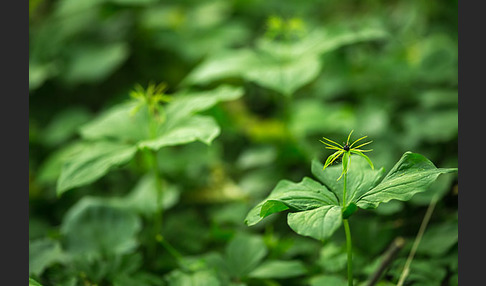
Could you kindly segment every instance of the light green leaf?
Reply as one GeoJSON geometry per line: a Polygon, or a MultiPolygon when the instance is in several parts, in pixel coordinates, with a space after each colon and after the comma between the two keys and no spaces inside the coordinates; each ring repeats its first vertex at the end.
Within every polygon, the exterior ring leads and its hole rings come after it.
{"type": "Polygon", "coordinates": [[[244,70],[254,64],[256,64],[256,59],[254,54],[251,50],[245,49],[229,51],[224,51],[217,53],[211,55],[200,64],[184,79],[183,84],[187,85],[196,84],[207,84],[213,81],[225,78],[234,77],[239,77],[244,70]]]}
{"type": "Polygon", "coordinates": [[[341,206],[326,205],[312,210],[290,213],[288,215],[288,225],[297,233],[304,236],[309,236],[319,240],[323,240],[328,238],[335,232],[342,222],[342,210],[341,206]]]}
{"type": "Polygon", "coordinates": [[[168,105],[166,110],[168,119],[167,125],[176,124],[181,119],[187,116],[210,108],[220,102],[234,100],[239,98],[243,95],[244,91],[241,87],[234,87],[227,85],[222,85],[212,90],[195,92],[183,92],[174,94],[173,99],[168,105]]]}
{"type": "Polygon", "coordinates": [[[160,205],[165,211],[176,204],[179,199],[180,191],[174,185],[170,185],[162,189],[162,194],[160,203],[157,200],[158,196],[156,186],[156,180],[154,175],[150,173],[141,178],[140,180],[131,192],[125,197],[121,199],[121,205],[125,206],[143,215],[150,216],[156,213],[160,205]]]}
{"type": "Polygon", "coordinates": [[[304,275],[307,271],[304,265],[301,261],[295,260],[286,261],[276,260],[266,261],[250,272],[248,276],[252,278],[263,279],[280,279],[294,277],[304,275]]]}
{"type": "Polygon", "coordinates": [[[220,130],[213,118],[205,116],[195,116],[194,113],[206,110],[220,102],[237,99],[243,95],[243,89],[227,86],[222,86],[213,90],[200,92],[183,92],[172,95],[173,100],[165,107],[166,119],[158,123],[151,119],[147,108],[142,108],[134,114],[130,113],[137,104],[136,100],[121,104],[110,109],[88,124],[82,127],[81,134],[85,139],[93,140],[110,138],[129,142],[142,148],[150,148],[156,150],[164,146],[169,146],[183,144],[198,140],[208,144],[219,134],[220,130]]]}
{"type": "Polygon", "coordinates": [[[178,123],[167,130],[161,131],[161,132],[156,139],[143,141],[138,143],[138,148],[148,148],[153,150],[157,150],[165,146],[170,146],[179,145],[196,141],[200,141],[209,145],[220,133],[220,128],[212,117],[206,116],[194,115],[178,122],[178,123]]]}
{"type": "Polygon", "coordinates": [[[175,270],[170,273],[167,277],[167,281],[169,286],[218,286],[222,284],[218,279],[217,275],[214,271],[206,270],[197,271],[192,273],[185,273],[180,270],[175,270]]]}
{"type": "Polygon", "coordinates": [[[343,277],[336,275],[320,275],[314,277],[310,279],[310,286],[324,286],[322,285],[329,286],[343,286],[347,284],[347,282],[343,277]]]}
{"type": "Polygon", "coordinates": [[[132,212],[116,206],[112,206],[105,200],[89,197],[85,197],[73,206],[65,216],[61,226],[61,232],[65,239],[67,251],[74,255],[90,256],[116,254],[124,254],[134,249],[138,243],[136,235],[141,230],[141,222],[138,216],[132,212]]]}
{"type": "Polygon", "coordinates": [[[248,80],[253,81],[264,87],[275,90],[285,95],[290,96],[297,90],[317,77],[321,69],[321,63],[319,57],[315,55],[306,55],[308,56],[285,61],[268,57],[261,57],[260,62],[244,72],[243,76],[248,80]]]}
{"type": "Polygon", "coordinates": [[[68,108],[64,110],[58,114],[51,120],[49,124],[46,128],[43,133],[43,142],[51,147],[64,142],[76,134],[80,125],[84,124],[90,119],[91,115],[88,111],[83,108],[75,107],[73,108],[68,108]]]}
{"type": "Polygon", "coordinates": [[[129,46],[125,43],[112,43],[96,46],[89,46],[77,47],[72,52],[73,55],[71,60],[68,64],[65,71],[62,75],[68,82],[73,83],[90,82],[88,83],[98,82],[109,76],[113,72],[126,60],[129,54],[129,46]]]}
{"type": "Polygon", "coordinates": [[[232,276],[241,278],[250,273],[261,261],[266,255],[268,251],[262,238],[258,236],[239,233],[228,244],[225,251],[225,258],[227,267],[229,272],[232,276]]]}
{"type": "Polygon", "coordinates": [[[81,127],[80,131],[82,138],[90,140],[115,139],[128,142],[133,144],[139,141],[150,137],[150,120],[148,110],[147,108],[142,108],[135,114],[131,113],[131,111],[138,103],[134,101],[119,104],[109,109],[93,120],[81,127]]]}
{"type": "Polygon", "coordinates": [[[103,176],[112,168],[119,166],[126,163],[133,158],[137,149],[133,146],[119,143],[103,142],[98,142],[86,146],[85,148],[71,156],[63,165],[60,176],[57,183],[57,193],[60,195],[70,189],[91,183],[103,176]]]}
{"type": "Polygon", "coordinates": [[[33,274],[37,276],[41,275],[46,268],[57,262],[62,262],[64,258],[60,243],[46,237],[44,238],[29,242],[29,275],[33,274]]]}
{"type": "Polygon", "coordinates": [[[33,279],[31,278],[29,278],[29,286],[42,286],[42,285],[33,279]]]}
{"type": "Polygon", "coordinates": [[[457,168],[436,168],[432,162],[420,154],[410,152],[406,152],[380,183],[370,190],[356,198],[356,204],[362,208],[375,208],[381,203],[387,202],[393,199],[405,201],[411,198],[414,194],[425,191],[436,179],[440,174],[447,173],[456,172],[457,168]]]}

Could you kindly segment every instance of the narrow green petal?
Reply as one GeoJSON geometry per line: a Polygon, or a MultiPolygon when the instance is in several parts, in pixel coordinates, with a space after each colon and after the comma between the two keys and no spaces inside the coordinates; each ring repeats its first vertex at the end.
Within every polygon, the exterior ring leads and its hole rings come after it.
{"type": "Polygon", "coordinates": [[[372,162],[369,157],[362,153],[362,152],[354,150],[351,150],[352,153],[360,156],[364,158],[369,164],[374,171],[374,166],[372,162]]]}
{"type": "Polygon", "coordinates": [[[340,150],[339,150],[328,157],[324,165],[323,170],[334,162],[344,151],[340,150]]]}
{"type": "Polygon", "coordinates": [[[356,149],[371,143],[374,141],[369,141],[353,148],[354,149],[356,149]]]}
{"type": "Polygon", "coordinates": [[[348,146],[349,144],[350,137],[354,130],[351,130],[351,131],[348,136],[346,143],[348,146]]]}
{"type": "Polygon", "coordinates": [[[350,146],[350,148],[356,143],[361,140],[366,138],[369,136],[364,136],[354,141],[350,146]]]}
{"type": "Polygon", "coordinates": [[[335,146],[321,140],[319,140],[320,142],[324,144],[328,147],[332,148],[336,148],[337,150],[341,150],[342,148],[335,146]]]}
{"type": "Polygon", "coordinates": [[[333,143],[342,148],[343,146],[340,144],[327,138],[324,137],[322,138],[328,141],[333,143]]]}
{"type": "Polygon", "coordinates": [[[341,148],[333,147],[326,147],[328,146],[324,147],[327,149],[336,150],[343,150],[341,148]]]}

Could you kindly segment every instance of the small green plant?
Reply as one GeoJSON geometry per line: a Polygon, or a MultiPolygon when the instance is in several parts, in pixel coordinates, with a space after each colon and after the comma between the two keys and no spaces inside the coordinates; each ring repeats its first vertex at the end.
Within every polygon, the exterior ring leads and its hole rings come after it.
{"type": "Polygon", "coordinates": [[[371,143],[371,141],[354,146],[367,136],[362,137],[349,144],[350,137],[353,131],[351,131],[344,146],[325,137],[323,142],[327,149],[336,150],[333,154],[328,157],[324,165],[315,159],[312,163],[312,173],[320,182],[306,177],[298,184],[287,180],[280,181],[267,198],[251,209],[245,220],[248,226],[254,225],[271,214],[283,211],[289,211],[287,221],[290,227],[298,234],[321,240],[328,239],[343,223],[345,231],[346,239],[348,285],[353,285],[352,262],[352,244],[350,227],[348,220],[350,216],[360,208],[365,209],[372,209],[383,203],[393,200],[407,201],[415,194],[426,191],[430,184],[434,182],[440,174],[455,172],[458,168],[436,168],[432,162],[422,155],[406,151],[392,169],[384,177],[385,171],[383,167],[376,171],[368,156],[362,153],[372,150],[363,150],[359,148],[371,143]],[[342,156],[342,168],[330,165],[342,156]],[[352,155],[357,155],[355,162],[351,163],[352,155]]]}

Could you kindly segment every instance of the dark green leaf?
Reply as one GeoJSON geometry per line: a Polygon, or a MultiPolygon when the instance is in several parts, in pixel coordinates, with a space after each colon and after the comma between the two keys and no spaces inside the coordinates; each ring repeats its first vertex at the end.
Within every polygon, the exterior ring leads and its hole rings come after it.
{"type": "Polygon", "coordinates": [[[265,279],[280,279],[294,277],[303,275],[307,272],[305,266],[301,261],[296,260],[286,261],[275,260],[271,261],[266,261],[250,272],[248,276],[252,278],[265,279]]]}
{"type": "Polygon", "coordinates": [[[105,200],[89,197],[85,197],[70,209],[62,222],[61,231],[66,241],[67,251],[74,255],[93,256],[98,255],[123,254],[132,250],[136,247],[138,242],[136,236],[141,228],[141,223],[136,214],[116,206],[112,206],[105,200]]]}
{"type": "Polygon", "coordinates": [[[431,183],[435,181],[440,174],[454,172],[458,170],[454,168],[436,168],[432,162],[420,154],[410,152],[406,152],[395,166],[390,171],[382,181],[376,186],[363,194],[355,200],[357,205],[362,208],[375,208],[381,203],[395,199],[404,201],[410,199],[414,194],[425,191],[431,183]]]}
{"type": "Polygon", "coordinates": [[[268,252],[264,242],[262,238],[258,236],[243,234],[237,234],[226,247],[225,256],[229,273],[233,276],[241,278],[249,274],[261,261],[268,252]]]}

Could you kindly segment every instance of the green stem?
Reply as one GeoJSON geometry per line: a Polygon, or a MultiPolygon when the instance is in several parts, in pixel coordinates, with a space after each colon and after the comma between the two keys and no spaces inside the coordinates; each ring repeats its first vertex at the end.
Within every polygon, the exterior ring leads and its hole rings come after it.
{"type": "Polygon", "coordinates": [[[432,199],[425,214],[411,250],[407,259],[404,267],[398,282],[396,286],[402,286],[409,273],[411,264],[414,257],[416,251],[420,243],[429,221],[431,217],[438,199],[437,193],[432,199]]]}
{"type": "MultiPolygon", "coordinates": [[[[353,286],[352,260],[352,244],[350,228],[349,226],[348,219],[343,219],[343,222],[345,231],[346,239],[347,261],[347,270],[348,286],[353,286]]],[[[344,184],[343,191],[343,211],[345,210],[346,204],[346,193],[347,177],[347,173],[344,173],[343,184],[344,184]]]]}
{"type": "Polygon", "coordinates": [[[156,253],[157,237],[161,234],[162,228],[163,207],[162,206],[163,191],[162,184],[162,179],[159,172],[157,155],[156,151],[151,151],[150,156],[152,160],[152,171],[154,175],[156,188],[156,199],[157,209],[154,215],[152,223],[153,223],[152,228],[152,237],[150,238],[149,249],[150,254],[152,257],[156,257],[156,253]]]}
{"type": "Polygon", "coordinates": [[[344,183],[343,192],[343,203],[342,208],[343,206],[343,212],[346,207],[346,196],[347,180],[347,173],[344,173],[343,177],[344,175],[343,181],[344,179],[343,185],[344,183]]]}
{"type": "Polygon", "coordinates": [[[348,219],[344,219],[343,222],[345,230],[346,238],[347,258],[347,268],[348,284],[349,286],[353,286],[353,282],[352,263],[352,244],[350,228],[349,226],[348,219]]]}

